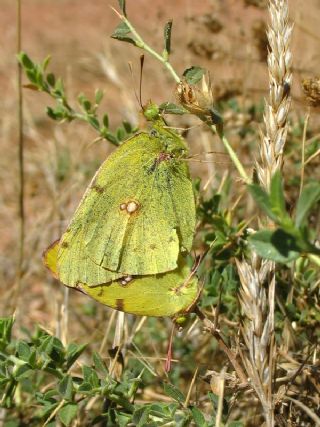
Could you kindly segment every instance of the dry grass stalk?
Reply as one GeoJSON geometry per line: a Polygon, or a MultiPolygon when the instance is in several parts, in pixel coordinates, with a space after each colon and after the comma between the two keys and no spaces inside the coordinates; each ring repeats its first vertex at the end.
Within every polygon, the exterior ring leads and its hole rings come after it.
{"type": "MultiPolygon", "coordinates": [[[[247,261],[237,262],[237,266],[241,281],[240,302],[244,316],[242,328],[242,334],[248,351],[242,353],[243,362],[254,389],[262,405],[267,427],[274,426],[274,401],[272,380],[275,366],[274,312],[275,276],[275,267],[273,262],[267,261],[260,262],[256,255],[252,254],[251,265],[247,261]]],[[[292,58],[289,44],[293,28],[288,19],[288,0],[269,0],[270,25],[267,32],[270,48],[268,55],[269,87],[269,99],[265,101],[265,109],[264,120],[266,129],[265,134],[261,133],[260,155],[261,159],[256,165],[259,180],[261,185],[268,191],[273,174],[282,168],[283,160],[283,154],[287,133],[287,117],[290,105],[290,90],[292,78],[291,68],[292,58]]]]}

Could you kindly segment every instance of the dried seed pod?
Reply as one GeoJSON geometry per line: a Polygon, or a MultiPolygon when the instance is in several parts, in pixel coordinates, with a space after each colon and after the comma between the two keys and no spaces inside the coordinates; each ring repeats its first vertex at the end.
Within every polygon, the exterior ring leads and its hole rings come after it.
{"type": "Polygon", "coordinates": [[[315,107],[319,107],[320,105],[320,77],[314,77],[316,78],[312,78],[304,79],[302,82],[302,87],[305,95],[307,99],[311,106],[315,107]]]}

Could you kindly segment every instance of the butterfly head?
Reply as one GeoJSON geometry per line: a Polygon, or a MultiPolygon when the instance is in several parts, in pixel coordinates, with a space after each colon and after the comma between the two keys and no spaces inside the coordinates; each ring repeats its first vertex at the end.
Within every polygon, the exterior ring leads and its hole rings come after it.
{"type": "Polygon", "coordinates": [[[143,114],[145,118],[149,121],[154,121],[161,118],[160,114],[160,110],[158,106],[152,102],[150,100],[147,105],[143,107],[143,114]]]}

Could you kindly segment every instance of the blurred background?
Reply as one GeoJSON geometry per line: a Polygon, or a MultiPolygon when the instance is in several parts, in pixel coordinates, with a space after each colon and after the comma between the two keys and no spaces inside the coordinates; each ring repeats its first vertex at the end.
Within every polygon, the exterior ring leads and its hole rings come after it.
{"type": "MultiPolygon", "coordinates": [[[[58,237],[70,218],[93,174],[113,147],[105,141],[89,145],[97,136],[89,127],[80,123],[55,123],[46,116],[45,109],[51,102],[47,95],[24,89],[26,249],[24,263],[24,273],[18,308],[12,299],[18,256],[18,193],[16,51],[16,3],[12,0],[1,0],[0,25],[1,31],[0,54],[1,131],[0,182],[0,253],[1,315],[10,315],[16,307],[22,325],[31,327],[38,322],[52,332],[59,332],[63,291],[44,268],[41,259],[42,253],[49,244],[58,237]]],[[[172,64],[179,74],[192,65],[199,65],[210,70],[216,103],[223,106],[228,137],[244,163],[250,166],[256,157],[259,126],[262,118],[263,98],[268,92],[266,25],[268,20],[265,0],[181,0],[171,1],[127,0],[128,16],[145,40],[158,51],[162,51],[163,25],[173,17],[172,64]]],[[[22,48],[37,63],[49,55],[53,56],[49,69],[64,79],[69,100],[74,104],[81,91],[91,100],[97,87],[106,92],[100,109],[110,115],[110,127],[115,129],[124,119],[136,124],[139,122],[139,107],[133,92],[139,88],[139,50],[133,46],[113,40],[110,36],[119,21],[110,6],[117,8],[116,1],[97,0],[90,2],[83,0],[22,0],[22,48]],[[134,71],[133,80],[127,62],[132,62],[134,71]]],[[[293,109],[291,115],[293,137],[296,126],[301,129],[307,106],[301,87],[301,80],[319,74],[320,56],[319,46],[320,10],[319,0],[291,0],[290,5],[291,17],[294,22],[293,51],[293,109]]],[[[93,342],[99,343],[104,335],[110,311],[76,292],[70,292],[69,308],[68,340],[82,340],[84,335],[93,342]]],[[[143,78],[143,102],[151,98],[154,102],[174,101],[175,84],[164,68],[151,57],[146,56],[143,78]]],[[[217,162],[192,163],[192,175],[201,177],[204,182],[212,176],[211,186],[216,189],[224,172],[234,173],[232,166],[225,157],[217,155],[217,162]]],[[[187,135],[192,152],[224,151],[219,142],[203,129],[200,136],[199,126],[187,135]]],[[[301,132],[297,132],[297,139],[291,138],[291,158],[300,157],[301,132]]],[[[319,119],[312,113],[309,126],[315,136],[320,131],[319,119]]],[[[184,116],[178,124],[185,126],[200,125],[184,116]]]]}

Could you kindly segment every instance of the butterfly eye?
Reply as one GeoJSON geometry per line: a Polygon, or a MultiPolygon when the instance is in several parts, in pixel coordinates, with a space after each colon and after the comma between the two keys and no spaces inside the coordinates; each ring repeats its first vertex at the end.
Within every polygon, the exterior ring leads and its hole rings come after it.
{"type": "Polygon", "coordinates": [[[153,137],[158,137],[159,134],[158,133],[156,129],[152,129],[150,132],[150,136],[153,137]]]}

